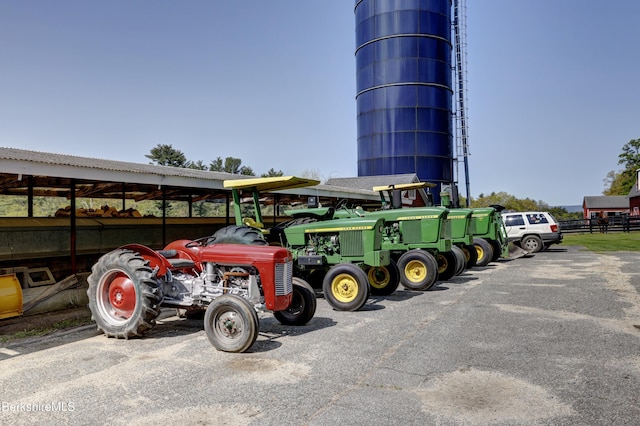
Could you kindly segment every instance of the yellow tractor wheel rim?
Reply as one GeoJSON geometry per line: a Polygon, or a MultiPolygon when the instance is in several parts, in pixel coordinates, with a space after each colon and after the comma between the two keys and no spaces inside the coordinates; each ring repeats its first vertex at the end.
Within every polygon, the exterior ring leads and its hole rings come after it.
{"type": "Polygon", "coordinates": [[[367,275],[369,284],[373,287],[379,289],[385,288],[389,284],[390,280],[390,273],[386,267],[373,267],[368,270],[367,275]]]}
{"type": "Polygon", "coordinates": [[[427,268],[424,263],[417,260],[413,260],[408,262],[404,269],[406,278],[412,282],[422,282],[427,275],[427,268]]]}
{"type": "Polygon", "coordinates": [[[440,254],[439,256],[438,254],[438,272],[441,274],[447,271],[449,265],[447,260],[446,257],[440,254]]]}
{"type": "Polygon", "coordinates": [[[485,255],[484,250],[479,245],[475,245],[476,250],[478,254],[477,258],[478,260],[479,261],[483,259],[485,255]]]}
{"type": "Polygon", "coordinates": [[[348,303],[352,301],[356,298],[358,294],[359,286],[357,280],[353,276],[349,274],[344,273],[338,275],[332,280],[331,285],[331,291],[336,300],[342,303],[348,303]]]}

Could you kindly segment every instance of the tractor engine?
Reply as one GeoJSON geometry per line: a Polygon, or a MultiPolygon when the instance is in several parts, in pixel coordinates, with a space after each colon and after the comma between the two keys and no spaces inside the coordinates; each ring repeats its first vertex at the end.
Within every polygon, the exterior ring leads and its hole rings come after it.
{"type": "Polygon", "coordinates": [[[400,230],[399,222],[392,222],[383,228],[383,239],[389,243],[393,244],[397,244],[402,243],[402,234],[400,230]]]}
{"type": "Polygon", "coordinates": [[[247,300],[258,309],[264,309],[264,299],[261,289],[259,274],[254,268],[247,268],[235,266],[226,266],[218,265],[212,262],[203,263],[203,271],[199,274],[190,274],[180,270],[167,274],[159,284],[164,296],[163,304],[167,306],[184,307],[205,307],[216,298],[226,294],[231,294],[240,296],[247,300]]]}
{"type": "Polygon", "coordinates": [[[340,252],[340,245],[339,236],[336,234],[331,235],[327,234],[315,234],[310,237],[307,245],[306,250],[307,254],[323,254],[332,255],[340,252]]]}

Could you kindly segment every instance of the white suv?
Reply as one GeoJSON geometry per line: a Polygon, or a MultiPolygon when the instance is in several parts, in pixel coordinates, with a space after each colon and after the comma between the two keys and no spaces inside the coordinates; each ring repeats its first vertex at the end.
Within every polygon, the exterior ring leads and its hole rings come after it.
{"type": "Polygon", "coordinates": [[[552,244],[560,244],[563,238],[559,224],[549,212],[502,212],[502,218],[505,225],[509,241],[515,243],[528,252],[537,252],[548,247],[552,244]]]}

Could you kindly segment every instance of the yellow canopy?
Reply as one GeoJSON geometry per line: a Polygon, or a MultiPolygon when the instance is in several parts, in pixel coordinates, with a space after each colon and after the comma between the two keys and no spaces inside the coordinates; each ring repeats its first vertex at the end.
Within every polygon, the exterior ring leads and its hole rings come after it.
{"type": "Polygon", "coordinates": [[[223,184],[225,188],[240,189],[246,189],[255,188],[258,192],[280,190],[314,186],[320,183],[320,181],[316,180],[291,176],[283,176],[279,177],[253,178],[243,179],[225,180],[223,184]]]}
{"type": "Polygon", "coordinates": [[[399,190],[408,190],[425,188],[429,187],[429,188],[437,186],[435,184],[427,182],[417,182],[415,183],[409,183],[392,185],[380,186],[373,187],[373,191],[380,192],[380,191],[399,190]]]}

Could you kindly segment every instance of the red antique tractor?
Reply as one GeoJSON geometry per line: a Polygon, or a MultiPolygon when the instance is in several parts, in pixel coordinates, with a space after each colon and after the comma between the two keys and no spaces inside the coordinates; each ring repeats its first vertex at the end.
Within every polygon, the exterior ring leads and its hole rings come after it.
{"type": "Polygon", "coordinates": [[[304,325],[315,315],[316,301],[313,289],[304,280],[293,277],[293,265],[291,253],[283,247],[228,244],[211,244],[210,237],[194,241],[186,240],[175,241],[158,251],[136,244],[126,245],[103,255],[93,267],[88,280],[89,307],[97,327],[109,337],[126,338],[140,336],[153,327],[162,307],[178,308],[188,311],[205,311],[204,326],[207,337],[216,349],[229,352],[244,352],[256,341],[259,325],[257,311],[272,311],[276,319],[284,325],[304,325]]]}

